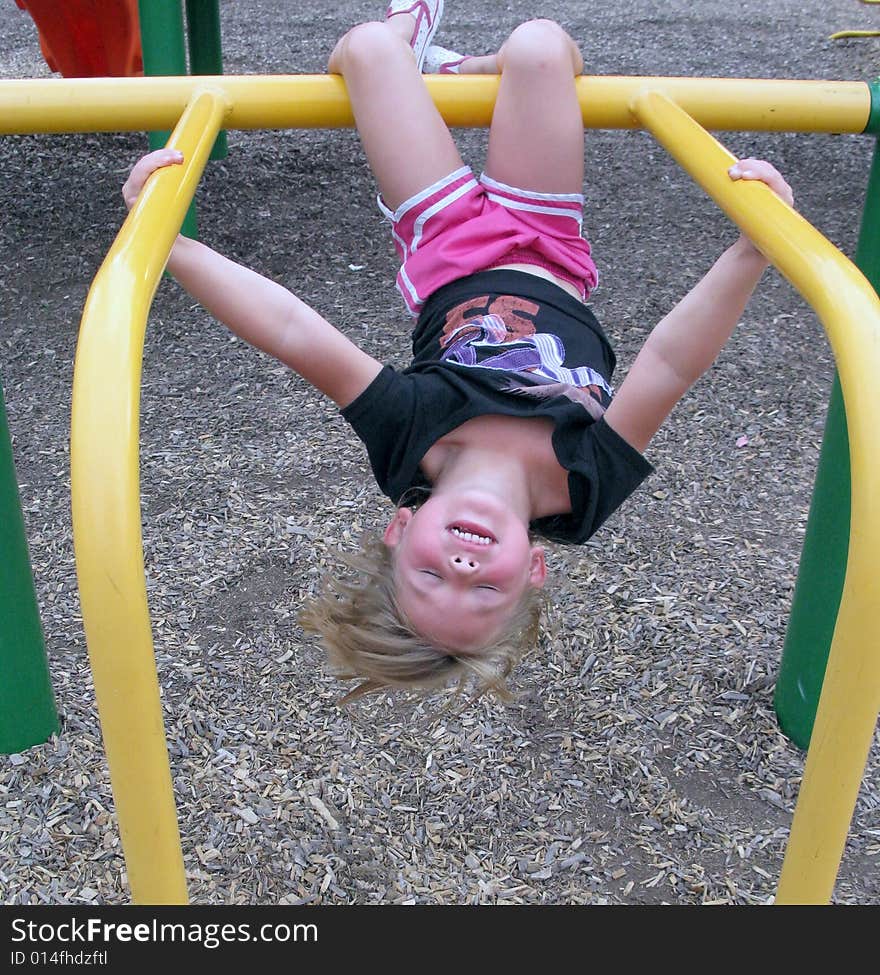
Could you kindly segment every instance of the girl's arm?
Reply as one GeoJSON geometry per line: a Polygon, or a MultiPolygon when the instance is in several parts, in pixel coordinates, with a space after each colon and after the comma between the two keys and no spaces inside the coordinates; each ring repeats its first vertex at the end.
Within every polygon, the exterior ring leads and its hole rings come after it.
{"type": "MultiPolygon", "coordinates": [[[[366,388],[382,368],[381,364],[356,346],[316,312],[286,289],[251,270],[224,257],[198,241],[178,235],[166,269],[209,312],[242,339],[283,362],[342,407],[347,406],[366,388]]],[[[134,204],[147,178],[158,168],[182,162],[182,156],[177,150],[161,149],[146,155],[135,165],[122,191],[128,208],[134,204]]]]}
{"type": "MultiPolygon", "coordinates": [[[[746,237],[741,236],[716,262],[710,270],[652,331],[605,413],[605,421],[636,449],[643,451],[677,402],[712,364],[737,325],[748,301],[769,263],[746,237]]],[[[736,163],[730,170],[731,178],[757,179],[766,183],[790,206],[793,201],[791,189],[774,167],[765,161],[749,159],[736,163]]]]}

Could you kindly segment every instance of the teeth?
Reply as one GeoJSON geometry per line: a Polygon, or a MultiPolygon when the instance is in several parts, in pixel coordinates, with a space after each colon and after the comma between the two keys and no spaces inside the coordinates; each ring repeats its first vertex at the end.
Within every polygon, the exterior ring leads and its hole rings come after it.
{"type": "Polygon", "coordinates": [[[489,545],[493,542],[491,538],[482,536],[474,533],[462,530],[456,527],[452,527],[451,532],[458,537],[466,541],[482,545],[489,545]]]}

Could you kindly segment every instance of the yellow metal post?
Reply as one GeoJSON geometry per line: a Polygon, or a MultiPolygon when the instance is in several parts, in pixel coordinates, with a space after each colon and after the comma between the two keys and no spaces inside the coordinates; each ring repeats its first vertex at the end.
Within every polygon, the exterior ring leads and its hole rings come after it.
{"type": "MultiPolygon", "coordinates": [[[[344,82],[340,76],[326,75],[225,76],[0,80],[0,134],[152,130],[172,128],[195,91],[207,85],[223,94],[230,107],[224,124],[233,129],[330,128],[352,126],[353,120],[344,82]]],[[[576,82],[586,128],[636,128],[638,124],[628,106],[637,93],[648,86],[662,89],[704,127],[713,130],[861,133],[869,121],[871,102],[869,86],[864,82],[743,79],[583,76],[576,82]]],[[[426,76],[426,84],[447,123],[455,127],[483,127],[489,125],[499,83],[498,76],[426,76]]]]}
{"type": "Polygon", "coordinates": [[[730,181],[726,171],[735,158],[661,91],[646,91],[633,98],[633,113],[729,216],[745,232],[812,306],[826,329],[836,359],[845,403],[852,465],[852,531],[842,600],[776,900],[780,903],[825,903],[831,898],[880,709],[880,574],[876,570],[880,541],[880,427],[875,420],[880,414],[880,301],[864,275],[820,233],[762,184],[730,181]]]}
{"type": "Polygon", "coordinates": [[[149,308],[179,228],[224,117],[225,103],[221,93],[196,92],[174,131],[169,144],[184,151],[185,166],[166,169],[151,178],[116,239],[94,281],[84,311],[77,350],[73,387],[71,446],[72,509],[76,560],[84,625],[132,898],[137,903],[163,904],[186,903],[187,893],[147,605],[141,532],[138,461],[140,379],[144,337],[149,308]]]}

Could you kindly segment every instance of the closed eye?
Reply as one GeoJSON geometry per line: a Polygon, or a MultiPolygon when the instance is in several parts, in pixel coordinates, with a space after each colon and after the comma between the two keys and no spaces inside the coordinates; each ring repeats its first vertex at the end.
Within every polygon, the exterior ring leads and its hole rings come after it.
{"type": "MultiPolygon", "coordinates": [[[[444,577],[439,573],[433,570],[427,569],[422,569],[418,571],[423,574],[442,581],[444,577]]],[[[499,591],[497,587],[489,585],[479,585],[472,588],[480,590],[495,592],[499,591]]]]}

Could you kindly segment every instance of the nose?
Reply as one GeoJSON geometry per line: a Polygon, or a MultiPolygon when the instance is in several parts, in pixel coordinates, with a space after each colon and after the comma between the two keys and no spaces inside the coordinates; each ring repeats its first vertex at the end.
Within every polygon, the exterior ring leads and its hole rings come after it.
{"type": "Polygon", "coordinates": [[[478,570],[480,566],[480,561],[472,555],[464,555],[456,553],[449,556],[449,563],[452,570],[456,573],[463,575],[469,575],[478,570]]]}

